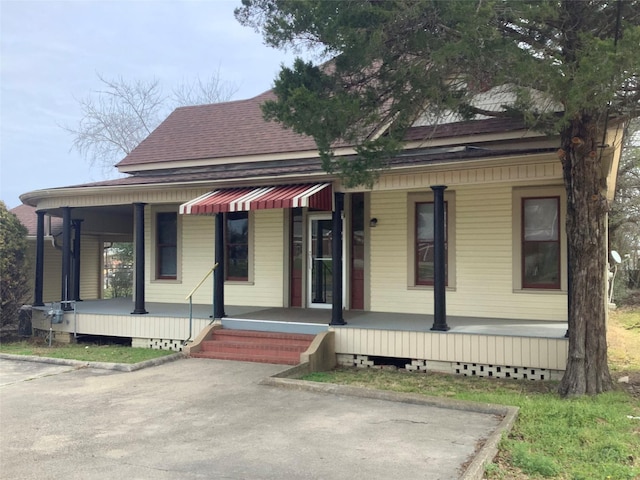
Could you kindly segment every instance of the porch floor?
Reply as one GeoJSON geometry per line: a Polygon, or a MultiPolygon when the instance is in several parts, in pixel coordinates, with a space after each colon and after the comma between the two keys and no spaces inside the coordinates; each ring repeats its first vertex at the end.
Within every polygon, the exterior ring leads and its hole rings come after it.
{"type": "MultiPolygon", "coordinates": [[[[462,333],[507,336],[553,338],[563,338],[567,329],[567,321],[547,321],[448,316],[447,321],[451,333],[462,333]]],[[[264,307],[226,305],[225,310],[227,315],[224,320],[256,320],[266,322],[277,322],[311,324],[328,327],[331,316],[331,309],[272,308],[264,307]]],[[[433,324],[433,315],[360,311],[343,311],[343,317],[349,328],[428,332],[433,324]]],[[[104,300],[85,300],[76,304],[76,310],[78,314],[114,315],[130,315],[134,305],[130,297],[104,300]]],[[[147,302],[145,306],[150,316],[189,318],[189,304],[147,302]]],[[[202,319],[210,319],[212,314],[212,305],[193,304],[193,318],[202,319]]]]}

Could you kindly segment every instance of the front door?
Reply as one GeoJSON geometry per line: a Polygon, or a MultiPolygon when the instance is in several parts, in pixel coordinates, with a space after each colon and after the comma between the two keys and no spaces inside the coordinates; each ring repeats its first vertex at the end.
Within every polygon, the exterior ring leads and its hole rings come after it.
{"type": "Polygon", "coordinates": [[[308,260],[307,295],[308,300],[307,305],[312,308],[330,308],[332,304],[332,280],[333,270],[331,250],[332,238],[332,222],[330,214],[314,214],[308,216],[308,247],[307,256],[308,260]]]}

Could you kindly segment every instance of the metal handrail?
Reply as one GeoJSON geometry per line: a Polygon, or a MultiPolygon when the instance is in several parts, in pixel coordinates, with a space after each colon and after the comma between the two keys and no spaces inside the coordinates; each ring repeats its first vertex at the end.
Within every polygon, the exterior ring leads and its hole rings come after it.
{"type": "Polygon", "coordinates": [[[188,299],[193,296],[193,295],[206,280],[213,272],[218,266],[217,262],[205,275],[197,285],[192,290],[185,298],[185,300],[188,299]]]}
{"type": "Polygon", "coordinates": [[[202,285],[218,266],[217,262],[204,276],[201,280],[192,290],[185,298],[189,300],[189,334],[188,338],[184,342],[184,343],[188,342],[192,336],[192,319],[193,321],[192,313],[193,307],[192,309],[193,302],[192,298],[195,293],[202,285]]]}

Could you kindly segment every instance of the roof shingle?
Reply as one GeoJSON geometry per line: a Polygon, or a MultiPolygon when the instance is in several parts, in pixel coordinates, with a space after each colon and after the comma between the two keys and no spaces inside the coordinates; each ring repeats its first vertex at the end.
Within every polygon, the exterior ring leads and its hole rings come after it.
{"type": "Polygon", "coordinates": [[[210,159],[251,155],[300,151],[316,151],[316,145],[311,137],[300,135],[284,128],[276,122],[266,122],[263,118],[260,105],[267,100],[275,99],[275,94],[270,90],[258,96],[247,100],[177,108],[137,147],[116,166],[127,167],[144,164],[203,159],[210,159]]]}
{"type": "MultiPolygon", "coordinates": [[[[17,219],[28,229],[28,236],[36,236],[37,232],[37,219],[36,208],[26,204],[22,204],[11,209],[10,212],[16,215],[17,219]]],[[[51,226],[52,234],[56,234],[62,231],[62,219],[57,217],[51,217],[51,226]]]]}

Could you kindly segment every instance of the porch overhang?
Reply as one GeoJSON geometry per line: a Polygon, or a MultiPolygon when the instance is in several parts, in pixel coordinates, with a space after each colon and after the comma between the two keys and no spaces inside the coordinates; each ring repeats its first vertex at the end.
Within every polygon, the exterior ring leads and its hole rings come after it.
{"type": "Polygon", "coordinates": [[[230,212],[277,208],[286,208],[307,207],[327,211],[332,210],[332,190],[330,182],[309,184],[285,185],[264,187],[221,189],[209,192],[181,205],[179,210],[180,214],[187,214],[208,215],[224,212],[230,212]]]}

